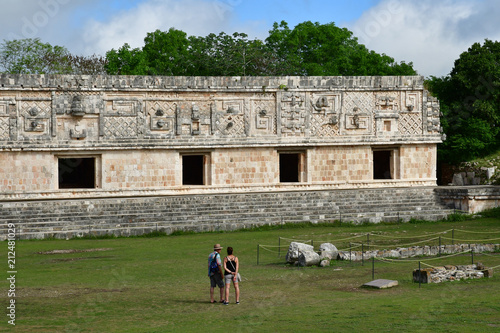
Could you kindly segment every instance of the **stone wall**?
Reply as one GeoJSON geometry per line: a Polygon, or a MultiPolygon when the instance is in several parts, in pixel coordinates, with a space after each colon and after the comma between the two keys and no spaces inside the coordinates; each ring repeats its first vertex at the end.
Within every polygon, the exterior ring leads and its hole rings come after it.
{"type": "Polygon", "coordinates": [[[279,175],[280,154],[300,154],[298,182],[311,184],[342,183],[354,189],[361,182],[374,186],[435,185],[436,144],[441,142],[438,102],[423,89],[423,77],[176,77],[108,76],[12,75],[2,74],[0,78],[0,174],[0,193],[14,193],[18,196],[53,191],[62,192],[57,162],[61,159],[92,158],[95,168],[94,190],[145,189],[174,189],[182,184],[183,155],[201,154],[205,160],[203,185],[214,186],[276,185],[281,183],[279,175]],[[378,164],[387,169],[383,177],[374,175],[374,167],[378,164]],[[382,150],[382,163],[373,157],[382,150]]]}
{"type": "Polygon", "coordinates": [[[465,186],[461,187],[457,186],[450,186],[446,187],[437,187],[437,193],[448,207],[469,213],[479,213],[484,210],[493,208],[500,207],[500,186],[465,186]]]}
{"type": "Polygon", "coordinates": [[[333,220],[345,213],[348,220],[377,222],[396,218],[398,212],[405,221],[412,217],[435,219],[448,213],[432,190],[426,187],[436,185],[436,145],[440,143],[439,104],[424,88],[422,76],[382,77],[195,77],[20,75],[1,74],[0,79],[0,205],[5,223],[12,221],[20,224],[22,237],[69,237],[90,231],[132,234],[149,231],[158,225],[163,230],[212,230],[217,226],[225,229],[270,223],[333,220]]]}

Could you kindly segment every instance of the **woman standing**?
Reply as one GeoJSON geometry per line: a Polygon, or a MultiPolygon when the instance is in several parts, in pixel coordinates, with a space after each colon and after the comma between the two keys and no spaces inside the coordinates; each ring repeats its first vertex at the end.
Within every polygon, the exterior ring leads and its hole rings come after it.
{"type": "Polygon", "coordinates": [[[234,289],[235,287],[236,304],[239,304],[239,298],[240,294],[239,287],[239,283],[241,279],[239,272],[239,262],[237,257],[233,255],[233,248],[228,246],[227,251],[228,256],[224,258],[225,282],[225,298],[224,305],[229,305],[229,292],[231,281],[233,281],[234,289]]]}

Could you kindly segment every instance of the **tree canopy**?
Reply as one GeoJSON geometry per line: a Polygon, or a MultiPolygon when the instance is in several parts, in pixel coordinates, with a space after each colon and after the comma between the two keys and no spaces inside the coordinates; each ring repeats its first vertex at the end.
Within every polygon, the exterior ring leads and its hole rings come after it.
{"type": "Polygon", "coordinates": [[[440,157],[444,160],[450,162],[460,162],[483,156],[500,148],[500,42],[487,40],[483,44],[475,43],[455,61],[454,66],[449,75],[441,78],[433,77],[427,82],[429,90],[438,97],[441,103],[442,119],[442,125],[447,138],[441,147],[440,157]]]}
{"type": "Polygon", "coordinates": [[[35,39],[24,39],[8,41],[3,41],[0,45],[0,73],[33,74],[101,74],[105,71],[104,66],[107,60],[101,56],[94,55],[90,56],[81,56],[73,55],[64,47],[41,42],[39,38],[35,39]]]}
{"type": "Polygon", "coordinates": [[[167,31],[158,30],[147,34],[144,40],[145,44],[142,49],[132,49],[126,44],[117,50],[113,49],[106,53],[108,74],[176,75],[226,76],[319,75],[416,75],[411,63],[398,63],[392,58],[384,54],[378,54],[359,43],[349,30],[337,27],[334,23],[321,24],[308,21],[298,25],[292,30],[284,20],[280,24],[275,23],[264,42],[258,39],[251,40],[243,33],[225,34],[210,34],[205,37],[190,36],[179,30],[172,28],[167,31]]]}

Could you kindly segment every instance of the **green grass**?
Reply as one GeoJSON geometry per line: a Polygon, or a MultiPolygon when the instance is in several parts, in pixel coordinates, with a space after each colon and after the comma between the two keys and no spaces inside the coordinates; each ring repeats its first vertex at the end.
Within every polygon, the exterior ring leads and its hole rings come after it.
{"type": "MultiPolygon", "coordinates": [[[[397,279],[400,286],[386,290],[373,290],[360,287],[373,279],[371,261],[366,263],[333,262],[330,267],[297,268],[285,264],[284,259],[287,244],[282,240],[282,258],[277,257],[277,247],[280,238],[311,239],[315,243],[356,236],[363,238],[371,232],[371,246],[383,248],[427,238],[422,236],[452,230],[464,240],[485,240],[500,237],[500,220],[497,216],[472,220],[370,225],[303,225],[299,228],[284,226],[237,232],[186,234],[172,236],[152,235],[157,237],[34,241],[16,241],[16,332],[207,332],[218,331],[257,332],[299,332],[334,331],[347,332],[370,331],[398,332],[402,331],[481,332],[498,330],[500,326],[500,306],[498,302],[500,279],[496,274],[493,278],[419,286],[411,281],[411,274],[419,262],[375,263],[375,278],[397,279]],[[241,263],[241,305],[234,305],[234,289],[231,289],[230,306],[209,304],[209,280],[207,276],[207,257],[215,243],[233,247],[241,263]],[[270,251],[260,250],[260,265],[256,262],[258,244],[270,246],[270,251]],[[41,254],[49,250],[75,250],[64,254],[41,254]],[[103,251],[83,252],[90,249],[104,249],[103,251]]],[[[470,254],[432,261],[433,265],[471,263],[470,254]]],[[[477,255],[473,259],[491,267],[500,265],[500,256],[477,255]]],[[[0,283],[2,307],[6,309],[8,284],[4,278],[0,283]]],[[[0,242],[0,253],[7,273],[7,242],[0,242]]],[[[0,331],[8,330],[7,317],[3,313],[0,331]]]]}

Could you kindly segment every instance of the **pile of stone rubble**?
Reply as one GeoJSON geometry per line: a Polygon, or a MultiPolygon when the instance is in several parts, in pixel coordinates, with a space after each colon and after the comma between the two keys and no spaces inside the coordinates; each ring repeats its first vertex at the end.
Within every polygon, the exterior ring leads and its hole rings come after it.
{"type": "Polygon", "coordinates": [[[456,281],[468,279],[474,279],[493,276],[493,270],[486,267],[481,263],[476,264],[464,265],[450,265],[421,269],[415,269],[413,272],[413,281],[423,283],[438,283],[446,281],[456,281]]]}

